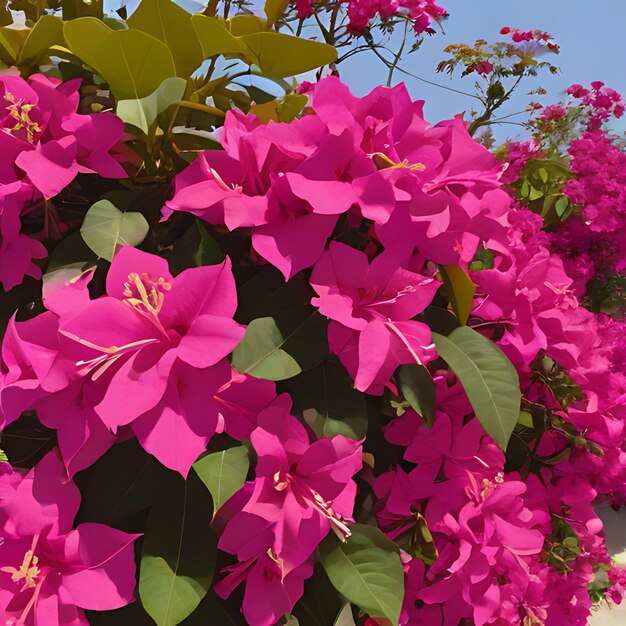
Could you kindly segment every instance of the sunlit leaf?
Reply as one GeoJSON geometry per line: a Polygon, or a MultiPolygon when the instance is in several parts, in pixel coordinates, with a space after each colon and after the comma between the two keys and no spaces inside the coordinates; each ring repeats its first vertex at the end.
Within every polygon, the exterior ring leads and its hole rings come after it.
{"type": "Polygon", "coordinates": [[[460,323],[465,325],[473,307],[473,297],[476,290],[476,286],[461,267],[450,265],[445,266],[441,265],[440,270],[449,299],[453,309],[460,323]]]}
{"type": "Polygon", "coordinates": [[[91,207],[85,216],[80,232],[85,242],[99,257],[112,260],[118,246],[128,245],[135,246],[142,242],[149,230],[149,226],[144,216],[137,212],[123,212],[118,209],[108,200],[100,200],[91,207]]]}
{"type": "Polygon", "coordinates": [[[178,76],[188,78],[199,66],[205,58],[192,23],[192,17],[189,12],[170,0],[143,0],[127,21],[130,28],[139,30],[153,36],[166,45],[172,55],[178,76]]]}

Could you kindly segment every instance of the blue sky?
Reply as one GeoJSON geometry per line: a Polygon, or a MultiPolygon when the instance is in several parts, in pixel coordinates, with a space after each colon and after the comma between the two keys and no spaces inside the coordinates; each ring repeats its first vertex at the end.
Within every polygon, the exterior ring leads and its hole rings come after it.
{"type": "MultiPolygon", "coordinates": [[[[404,66],[408,71],[446,86],[472,91],[473,78],[451,79],[446,75],[435,75],[435,68],[444,55],[443,48],[452,43],[471,43],[481,37],[490,42],[499,37],[499,31],[502,26],[518,27],[522,29],[540,28],[552,34],[561,48],[561,54],[550,59],[563,70],[556,77],[545,73],[536,81],[526,83],[527,87],[507,105],[505,113],[522,110],[529,99],[524,93],[540,85],[550,92],[541,100],[546,103],[556,100],[564,89],[572,83],[586,84],[599,79],[626,96],[626,0],[597,0],[594,4],[580,0],[441,0],[440,4],[448,9],[451,17],[444,23],[445,33],[427,38],[419,51],[406,59],[404,66]]],[[[415,98],[426,100],[425,114],[432,122],[447,118],[472,106],[469,98],[418,81],[410,77],[397,74],[393,81],[404,81],[415,98]]],[[[368,53],[343,64],[342,77],[357,94],[364,94],[378,84],[386,82],[388,72],[381,63],[376,64],[368,53]]],[[[518,126],[503,126],[497,132],[498,136],[516,134],[518,126]]],[[[620,130],[626,130],[626,123],[620,123],[620,130]]]]}

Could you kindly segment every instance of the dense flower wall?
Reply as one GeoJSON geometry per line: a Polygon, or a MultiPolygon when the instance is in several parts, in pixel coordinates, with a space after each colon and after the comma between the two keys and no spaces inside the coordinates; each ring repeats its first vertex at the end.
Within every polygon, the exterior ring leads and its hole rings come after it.
{"type": "MultiPolygon", "coordinates": [[[[10,625],[175,624],[199,621],[270,626],[295,618],[301,624],[341,624],[584,626],[595,603],[622,600],[626,574],[609,556],[595,504],[626,505],[626,351],[619,314],[590,310],[587,284],[594,277],[623,273],[624,152],[603,123],[624,111],[621,97],[601,84],[569,89],[585,108],[579,134],[556,146],[569,109],[555,104],[538,113],[533,141],[507,144],[502,160],[474,139],[461,116],[432,125],[402,83],[358,99],[336,75],[304,84],[269,110],[252,102],[218,108],[230,91],[216,92],[211,105],[199,99],[217,84],[179,77],[188,52],[172,54],[178,74],[164,78],[175,92],[129,95],[92,48],[84,51],[72,28],[94,28],[94,16],[61,25],[70,54],[82,58],[83,81],[25,71],[22,51],[0,77],[0,274],[8,311],[0,354],[0,416],[4,457],[0,477],[0,608],[10,625]],[[571,173],[558,191],[571,204],[567,218],[550,225],[523,191],[538,160],[566,149],[571,173]],[[173,131],[193,113],[209,116],[211,136],[173,131]],[[101,104],[85,113],[85,101],[101,91],[103,79],[110,83],[116,114],[101,104]],[[598,251],[596,233],[614,242],[598,251]],[[22,456],[21,440],[37,442],[22,456]],[[87,91],[95,69],[97,90],[87,91]]],[[[371,19],[405,13],[420,33],[446,13],[432,2],[350,3],[349,28],[363,30],[371,19]]],[[[256,32],[206,15],[194,17],[203,58],[212,56],[202,28],[220,29],[225,54],[265,64],[256,32]]],[[[130,29],[106,33],[121,49],[150,26],[129,18],[130,29]]],[[[513,43],[549,41],[548,35],[513,30],[513,43]]],[[[310,16],[312,5],[297,2],[298,17],[310,16]]],[[[182,10],[161,2],[181,22],[182,10]]],[[[495,66],[471,69],[486,77],[495,66]]]]}

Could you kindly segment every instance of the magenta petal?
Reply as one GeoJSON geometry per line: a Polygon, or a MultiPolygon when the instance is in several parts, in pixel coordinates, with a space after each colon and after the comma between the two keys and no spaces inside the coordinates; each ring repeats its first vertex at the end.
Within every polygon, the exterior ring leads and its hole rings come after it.
{"type": "Polygon", "coordinates": [[[74,532],[78,535],[80,557],[84,568],[75,573],[63,575],[63,586],[71,595],[76,605],[89,610],[112,610],[128,604],[134,600],[135,576],[135,568],[133,543],[140,535],[131,535],[105,525],[92,523],[86,523],[78,526],[74,532]]]}
{"type": "Polygon", "coordinates": [[[359,354],[359,365],[355,380],[355,387],[364,392],[376,379],[387,357],[390,347],[390,334],[383,321],[375,320],[368,324],[364,330],[360,333],[358,346],[359,354]]]}
{"type": "Polygon", "coordinates": [[[47,527],[51,527],[54,533],[64,533],[70,531],[80,504],[80,494],[77,487],[68,479],[64,466],[56,452],[52,450],[16,485],[13,475],[0,476],[0,500],[6,520],[4,527],[6,531],[17,536],[32,535],[37,534],[47,527]]]}
{"type": "Polygon", "coordinates": [[[232,352],[235,346],[242,340],[246,328],[228,317],[218,317],[211,315],[203,315],[196,319],[190,330],[182,339],[176,350],[178,357],[190,365],[199,368],[210,367],[232,352]]]}
{"type": "Polygon", "coordinates": [[[68,136],[56,141],[52,141],[38,144],[35,150],[21,152],[16,159],[16,163],[27,175],[31,183],[47,198],[51,198],[59,194],[75,177],[78,172],[76,161],[77,141],[72,137],[68,136]]]}
{"type": "Polygon", "coordinates": [[[322,254],[328,238],[331,234],[337,221],[337,215],[318,215],[313,213],[307,215],[285,219],[284,221],[277,221],[255,228],[252,237],[252,243],[256,252],[281,271],[287,280],[303,269],[312,266],[322,254]]]}
{"type": "Polygon", "coordinates": [[[237,294],[230,259],[226,258],[224,262],[217,265],[207,266],[185,270],[174,279],[171,290],[167,293],[159,318],[169,327],[180,325],[190,327],[198,316],[207,315],[221,316],[232,318],[237,307],[237,294]]]}
{"type": "Polygon", "coordinates": [[[300,174],[289,172],[284,175],[289,184],[291,191],[298,197],[308,202],[316,214],[336,215],[347,212],[357,200],[357,196],[351,184],[332,180],[313,180],[306,178],[300,174]]]}
{"type": "Polygon", "coordinates": [[[265,554],[272,544],[274,536],[273,530],[275,522],[241,510],[227,524],[219,540],[218,547],[222,550],[231,554],[236,554],[239,560],[242,561],[265,554]]]}

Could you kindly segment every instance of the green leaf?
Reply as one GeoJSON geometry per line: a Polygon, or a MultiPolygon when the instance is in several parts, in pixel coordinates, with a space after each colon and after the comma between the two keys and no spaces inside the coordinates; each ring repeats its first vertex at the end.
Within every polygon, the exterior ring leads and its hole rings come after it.
{"type": "Polygon", "coordinates": [[[268,28],[274,25],[275,22],[284,14],[287,7],[289,3],[289,0],[265,0],[264,11],[267,18],[267,24],[268,28]]]}
{"type": "Polygon", "coordinates": [[[73,20],[64,23],[64,37],[70,51],[92,68],[99,72],[97,65],[98,59],[103,55],[102,48],[103,42],[113,31],[100,20],[94,17],[85,17],[73,20]]]}
{"type": "Polygon", "coordinates": [[[368,423],[367,408],[364,394],[355,389],[351,378],[344,368],[338,361],[329,358],[319,366],[284,383],[285,388],[294,400],[294,410],[303,417],[318,437],[330,437],[341,435],[357,440],[361,439],[366,435],[368,423]]]}
{"type": "Polygon", "coordinates": [[[391,541],[376,527],[356,524],[352,528],[352,536],[344,543],[340,542],[334,534],[329,534],[320,546],[321,561],[331,582],[343,596],[373,618],[386,618],[394,625],[398,625],[404,590],[404,575],[397,545],[391,541]]]}
{"type": "Polygon", "coordinates": [[[449,265],[440,265],[439,267],[450,302],[455,313],[460,323],[465,325],[473,307],[473,297],[476,290],[476,286],[461,267],[449,265]]]}
{"type": "Polygon", "coordinates": [[[199,246],[193,256],[195,262],[197,266],[215,265],[221,263],[225,257],[217,241],[213,238],[200,219],[196,218],[196,225],[200,235],[200,241],[199,246]]]}
{"type": "Polygon", "coordinates": [[[84,219],[80,232],[86,244],[100,257],[111,261],[119,245],[136,246],[142,242],[149,230],[149,226],[144,216],[137,212],[128,212],[124,213],[118,209],[109,200],[100,200],[90,207],[84,219]]]}
{"type": "Polygon", "coordinates": [[[471,328],[467,327],[459,327],[447,337],[433,332],[433,339],[439,354],[448,364],[458,377],[466,392],[479,421],[500,447],[504,450],[515,426],[520,411],[521,395],[518,375],[514,367],[498,346],[471,328]]]}
{"type": "Polygon", "coordinates": [[[421,365],[413,364],[408,364],[400,367],[398,375],[401,390],[404,397],[409,403],[412,408],[423,418],[427,426],[431,427],[435,420],[435,411],[436,389],[435,384],[431,375],[427,368],[421,365]]]}
{"type": "Polygon", "coordinates": [[[139,580],[139,593],[143,606],[158,626],[175,626],[192,614],[211,586],[216,556],[216,539],[210,528],[212,505],[210,495],[193,472],[179,490],[167,494],[152,508],[144,537],[139,580]]]}
{"type": "Polygon", "coordinates": [[[201,45],[204,57],[209,58],[219,54],[226,55],[237,55],[242,57],[249,63],[258,64],[258,61],[250,49],[238,38],[233,35],[227,28],[224,23],[216,18],[209,17],[201,14],[192,15],[192,24],[201,45]]]}
{"type": "Polygon", "coordinates": [[[0,449],[0,462],[3,463],[8,463],[9,461],[9,460],[4,450],[0,449]]]}
{"type": "Polygon", "coordinates": [[[167,78],[151,95],[140,99],[122,100],[117,103],[116,113],[123,121],[140,129],[147,135],[150,128],[160,114],[183,97],[187,81],[178,77],[167,78]]]}
{"type": "Polygon", "coordinates": [[[531,185],[529,190],[528,199],[532,201],[536,200],[540,198],[544,195],[543,192],[537,189],[531,185]]]}
{"type": "Polygon", "coordinates": [[[155,91],[168,78],[176,76],[176,72],[171,54],[167,47],[157,39],[145,33],[135,30],[112,31],[102,42],[102,49],[98,55],[96,68],[108,84],[117,100],[126,99],[137,99],[147,96],[155,91]]]}
{"type": "Polygon", "coordinates": [[[555,210],[558,216],[561,217],[564,215],[569,205],[569,199],[565,196],[561,196],[556,202],[555,206],[555,210]]]}
{"type": "Polygon", "coordinates": [[[0,60],[1,60],[8,65],[14,65],[21,49],[30,31],[27,29],[17,29],[6,27],[0,27],[0,60]]]}
{"type": "Polygon", "coordinates": [[[249,466],[248,451],[243,445],[200,457],[193,465],[194,470],[210,492],[214,502],[214,515],[229,498],[242,487],[245,482],[249,466]]]}
{"type": "Polygon", "coordinates": [[[178,76],[188,78],[200,65],[205,58],[199,41],[192,23],[191,14],[170,0],[143,0],[127,21],[130,28],[139,30],[151,35],[166,45],[172,55],[178,76]]]}
{"type": "Polygon", "coordinates": [[[239,39],[255,54],[258,60],[257,64],[264,76],[281,78],[300,74],[318,68],[336,61],[337,57],[337,50],[330,45],[275,32],[259,32],[245,35],[239,39]]]}
{"type": "Polygon", "coordinates": [[[40,59],[53,45],[65,45],[63,33],[63,22],[58,17],[51,15],[44,15],[37,21],[32,29],[29,33],[19,53],[16,63],[22,65],[29,63],[33,63],[40,59]]]}
{"type": "Polygon", "coordinates": [[[297,375],[302,371],[314,367],[323,359],[327,352],[327,342],[326,333],[327,321],[315,310],[311,309],[303,320],[300,316],[287,311],[282,315],[254,319],[248,326],[244,337],[233,352],[232,361],[233,365],[239,372],[274,381],[287,379],[297,375]]]}

